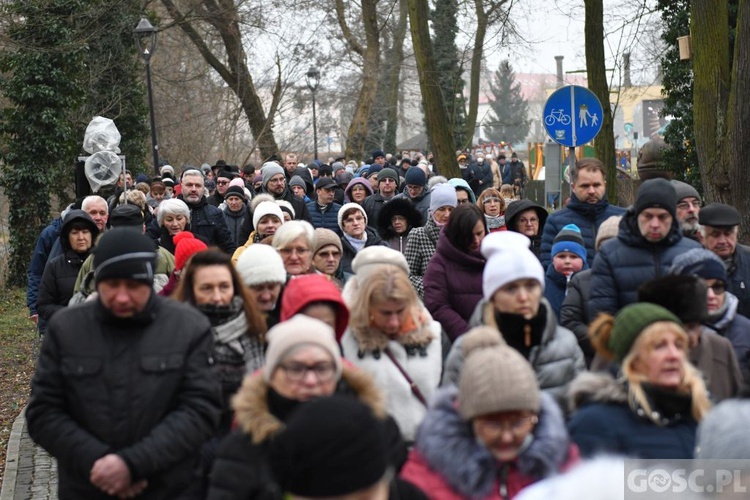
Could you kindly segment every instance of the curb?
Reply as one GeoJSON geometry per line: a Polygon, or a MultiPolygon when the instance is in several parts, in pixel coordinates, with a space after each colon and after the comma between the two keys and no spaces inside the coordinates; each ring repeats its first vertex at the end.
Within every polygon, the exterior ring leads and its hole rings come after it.
{"type": "Polygon", "coordinates": [[[18,470],[20,445],[23,432],[26,425],[25,414],[26,407],[24,407],[20,414],[15,420],[12,427],[7,446],[5,470],[2,482],[2,488],[0,491],[0,500],[13,500],[14,496],[18,470]]]}

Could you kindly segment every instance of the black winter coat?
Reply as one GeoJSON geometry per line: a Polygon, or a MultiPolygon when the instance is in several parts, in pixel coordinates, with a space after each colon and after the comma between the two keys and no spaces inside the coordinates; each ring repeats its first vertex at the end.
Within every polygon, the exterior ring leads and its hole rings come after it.
{"type": "Polygon", "coordinates": [[[91,484],[88,478],[94,462],[109,453],[117,453],[128,464],[133,481],[148,480],[148,486],[139,499],[175,499],[190,484],[201,445],[216,430],[220,409],[220,386],[212,368],[210,324],[205,317],[189,306],[153,294],[143,312],[126,319],[115,317],[96,300],[63,310],[52,318],[43,344],[26,413],[29,433],[34,441],[58,459],[60,499],[101,499],[110,497],[91,484]]]}
{"type": "MultiPolygon", "coordinates": [[[[341,236],[342,248],[343,250],[340,265],[340,269],[345,273],[353,274],[352,266],[352,262],[357,253],[353,246],[348,241],[345,236],[341,236]]],[[[366,226],[367,241],[365,243],[364,248],[376,245],[389,246],[380,237],[372,227],[366,226]]]]}
{"type": "Polygon", "coordinates": [[[38,291],[36,307],[41,319],[48,322],[53,314],[67,306],[74,292],[75,285],[80,269],[91,250],[80,254],[71,249],[69,238],[73,223],[82,223],[87,225],[92,237],[92,248],[98,234],[98,228],[88,214],[80,210],[72,210],[66,216],[63,223],[59,240],[63,252],[46,263],[38,291]]]}
{"type": "Polygon", "coordinates": [[[231,235],[233,241],[237,247],[242,246],[247,240],[252,230],[252,217],[247,206],[243,204],[241,210],[237,212],[231,212],[227,206],[222,210],[225,223],[231,235]]]}
{"type": "Polygon", "coordinates": [[[738,313],[746,317],[750,317],[750,247],[738,243],[728,267],[729,291],[739,299],[738,313]]]}
{"type": "Polygon", "coordinates": [[[188,206],[190,210],[190,226],[194,235],[199,236],[210,246],[217,246],[230,255],[236,250],[237,246],[233,240],[230,232],[226,225],[222,211],[216,207],[209,205],[205,196],[197,203],[193,204],[186,201],[181,194],[177,197],[185,202],[188,206]]]}
{"type": "Polygon", "coordinates": [[[570,281],[567,288],[567,293],[560,309],[560,324],[574,333],[585,358],[587,368],[590,367],[595,354],[595,352],[588,336],[588,326],[591,321],[588,315],[588,302],[590,294],[591,278],[592,269],[586,269],[575,274],[570,281]]]}

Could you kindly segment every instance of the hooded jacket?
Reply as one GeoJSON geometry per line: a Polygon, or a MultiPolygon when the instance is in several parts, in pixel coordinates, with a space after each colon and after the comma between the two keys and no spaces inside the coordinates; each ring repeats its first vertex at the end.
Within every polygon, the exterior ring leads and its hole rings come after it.
{"type": "MultiPolygon", "coordinates": [[[[350,181],[345,190],[345,197],[344,199],[345,203],[354,202],[351,196],[351,191],[354,186],[359,184],[363,186],[366,192],[366,197],[373,195],[373,190],[370,181],[363,177],[356,177],[350,181]]],[[[364,203],[364,199],[362,203],[364,203]]]]}
{"type": "Polygon", "coordinates": [[[68,213],[63,222],[59,239],[63,253],[49,261],[45,267],[39,287],[36,306],[39,316],[48,322],[53,313],[67,306],[75,291],[75,285],[80,269],[93,248],[99,232],[98,227],[87,213],[81,210],[73,210],[68,213]],[[71,248],[69,238],[73,223],[82,223],[87,226],[91,234],[91,247],[85,253],[78,253],[71,248]]]}
{"type": "Polygon", "coordinates": [[[411,202],[405,199],[394,199],[383,207],[380,212],[378,222],[378,231],[383,240],[392,248],[402,253],[405,253],[409,235],[414,228],[423,226],[425,218],[422,215],[411,202]],[[390,221],[394,215],[400,215],[406,218],[407,224],[407,229],[404,234],[398,235],[394,230],[390,221]]]}
{"type": "MultiPolygon", "coordinates": [[[[570,382],[580,373],[585,371],[585,362],[575,337],[572,332],[558,325],[553,311],[546,299],[542,298],[537,319],[543,321],[543,329],[539,345],[532,346],[527,358],[536,373],[540,388],[554,397],[561,408],[566,409],[566,396],[570,382]]],[[[450,384],[458,385],[464,360],[463,337],[459,337],[454,343],[446,359],[442,382],[443,386],[450,384]]],[[[482,301],[478,303],[473,315],[469,322],[469,328],[485,324],[497,328],[493,306],[482,301]]],[[[502,324],[497,331],[502,334],[502,324]]]]}
{"type": "Polygon", "coordinates": [[[472,204],[476,204],[476,196],[473,190],[469,184],[465,179],[461,178],[452,178],[447,182],[455,188],[463,188],[468,192],[469,198],[472,204]]]}
{"type": "Polygon", "coordinates": [[[539,259],[541,256],[541,238],[549,215],[546,209],[526,199],[514,201],[507,206],[505,213],[505,217],[507,230],[518,232],[517,227],[517,220],[520,213],[530,209],[534,209],[539,219],[539,228],[536,236],[531,238],[531,250],[539,259]]]}
{"type": "Polygon", "coordinates": [[[413,393],[410,383],[384,351],[388,349],[399,364],[417,386],[425,398],[429,401],[439,385],[442,366],[441,330],[439,324],[431,318],[428,312],[422,308],[420,312],[420,320],[413,330],[404,333],[392,340],[374,327],[367,328],[362,331],[348,328],[341,340],[343,356],[353,364],[373,377],[376,385],[386,396],[385,410],[395,419],[404,438],[408,442],[413,441],[419,424],[425,415],[426,409],[413,393]]]}
{"type": "MultiPolygon", "coordinates": [[[[271,390],[260,374],[246,376],[241,388],[234,399],[236,429],[222,441],[218,449],[210,477],[207,500],[234,500],[239,499],[282,500],[283,488],[274,469],[271,447],[274,437],[284,432],[285,423],[292,410],[281,404],[276,404],[269,394],[271,390]]],[[[342,376],[335,393],[352,395],[371,408],[376,416],[383,419],[389,446],[391,463],[398,471],[406,460],[406,448],[395,424],[385,413],[382,395],[377,389],[368,375],[344,364],[342,376]]]]}
{"type": "Polygon", "coordinates": [[[696,439],[697,423],[689,413],[669,420],[662,425],[658,425],[646,416],[641,408],[634,402],[628,402],[627,387],[624,382],[618,381],[608,374],[584,373],[574,380],[570,389],[570,404],[574,412],[568,426],[571,438],[579,446],[582,456],[589,457],[601,453],[613,453],[635,458],[654,459],[693,459],[696,439]]]}
{"type": "Polygon", "coordinates": [[[444,231],[439,238],[435,253],[427,266],[424,277],[424,304],[435,320],[439,322],[449,337],[453,341],[468,330],[468,322],[476,306],[483,299],[482,276],[486,261],[480,252],[462,251],[452,244],[444,231]]]}
{"type": "Polygon", "coordinates": [[[416,443],[402,472],[402,477],[416,485],[433,500],[460,500],[464,499],[501,500],[512,499],[524,488],[533,483],[567,469],[578,461],[578,450],[569,439],[562,413],[552,398],[542,392],[539,421],[532,433],[533,441],[512,463],[499,464],[484,445],[478,441],[472,429],[472,424],[461,416],[457,407],[458,388],[452,386],[439,391],[418,432],[416,443]]]}
{"type": "Polygon", "coordinates": [[[542,233],[541,250],[541,262],[545,270],[552,261],[550,253],[555,237],[565,225],[574,224],[579,227],[584,241],[584,245],[587,251],[587,259],[589,267],[593,267],[593,262],[596,255],[595,242],[598,229],[602,222],[614,215],[622,215],[626,214],[626,209],[608,204],[606,196],[594,205],[580,201],[573,192],[566,207],[551,214],[547,220],[542,233]]]}
{"type": "Polygon", "coordinates": [[[592,269],[591,292],[589,303],[589,318],[596,318],[600,312],[614,314],[623,307],[637,301],[637,290],[642,284],[669,273],[674,257],[694,248],[701,248],[700,244],[683,236],[675,217],[669,232],[664,239],[654,243],[647,241],[640,233],[635,212],[631,209],[620,222],[618,236],[605,242],[601,245],[592,269]]]}
{"type": "Polygon", "coordinates": [[[287,286],[284,291],[280,299],[281,307],[281,321],[284,321],[294,316],[302,311],[308,306],[317,302],[326,302],[331,303],[337,308],[335,333],[337,341],[340,341],[348,324],[348,319],[349,315],[347,307],[341,295],[333,281],[326,277],[330,282],[331,287],[337,290],[335,294],[331,288],[327,290],[313,282],[302,280],[295,280],[299,286],[287,286]]]}

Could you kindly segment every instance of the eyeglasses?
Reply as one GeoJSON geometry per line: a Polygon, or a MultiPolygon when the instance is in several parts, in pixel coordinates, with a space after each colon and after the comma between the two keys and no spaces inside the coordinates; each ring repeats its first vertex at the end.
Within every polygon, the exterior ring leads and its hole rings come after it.
{"type": "Polygon", "coordinates": [[[701,208],[702,204],[700,201],[684,201],[677,204],[676,207],[681,210],[686,210],[690,208],[690,207],[697,208],[701,208]]]}
{"type": "Polygon", "coordinates": [[[488,203],[499,203],[500,201],[500,199],[496,197],[488,197],[483,200],[483,203],[487,204],[488,203]]]}
{"type": "Polygon", "coordinates": [[[335,369],[333,364],[324,362],[309,366],[301,363],[291,363],[279,366],[283,370],[290,381],[297,382],[303,381],[308,372],[312,372],[319,382],[329,382],[333,377],[335,369]]]}
{"type": "Polygon", "coordinates": [[[300,256],[303,256],[309,253],[310,251],[308,248],[299,247],[295,248],[283,248],[278,250],[281,255],[285,256],[289,256],[295,253],[300,256]]]}
{"type": "Polygon", "coordinates": [[[230,181],[217,181],[217,185],[226,185],[230,183],[230,181]]]}
{"type": "Polygon", "coordinates": [[[726,285],[724,282],[718,281],[711,285],[708,285],[708,288],[712,290],[715,295],[722,295],[726,290],[726,285]]]}
{"type": "Polygon", "coordinates": [[[484,419],[478,418],[476,421],[476,425],[482,429],[482,431],[499,435],[509,432],[516,437],[522,437],[534,425],[538,424],[538,417],[532,414],[531,416],[521,417],[515,420],[506,422],[507,421],[484,419]]]}
{"type": "Polygon", "coordinates": [[[530,224],[536,224],[540,221],[539,220],[538,218],[532,218],[528,219],[524,218],[519,218],[519,224],[523,225],[530,224]]]}

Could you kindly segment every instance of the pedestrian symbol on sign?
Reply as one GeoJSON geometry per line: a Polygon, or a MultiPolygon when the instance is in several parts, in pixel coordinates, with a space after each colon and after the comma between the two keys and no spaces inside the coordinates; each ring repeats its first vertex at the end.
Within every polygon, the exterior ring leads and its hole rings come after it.
{"type": "Polygon", "coordinates": [[[543,119],[545,128],[549,136],[556,142],[567,147],[575,147],[587,143],[593,139],[601,129],[601,122],[603,115],[603,108],[596,96],[586,88],[575,86],[568,86],[558,89],[550,95],[544,106],[543,119]]]}

